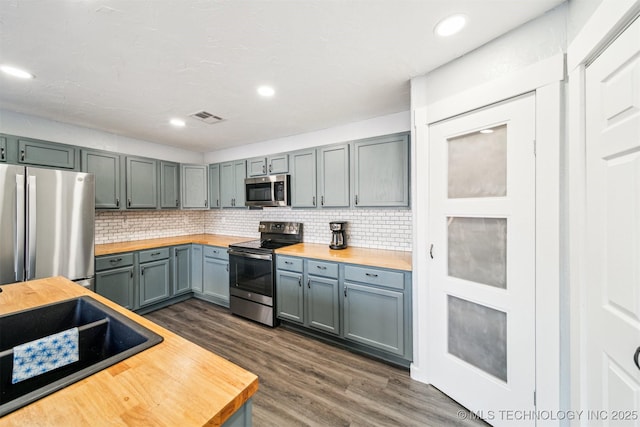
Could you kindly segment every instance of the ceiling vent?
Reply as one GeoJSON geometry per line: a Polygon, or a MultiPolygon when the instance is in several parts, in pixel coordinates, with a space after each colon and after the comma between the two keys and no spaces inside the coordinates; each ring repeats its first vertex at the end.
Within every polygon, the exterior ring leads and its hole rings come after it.
{"type": "Polygon", "coordinates": [[[218,116],[217,116],[205,111],[200,111],[190,115],[190,117],[192,117],[196,119],[204,122],[208,124],[214,124],[224,120],[224,119],[218,116]]]}

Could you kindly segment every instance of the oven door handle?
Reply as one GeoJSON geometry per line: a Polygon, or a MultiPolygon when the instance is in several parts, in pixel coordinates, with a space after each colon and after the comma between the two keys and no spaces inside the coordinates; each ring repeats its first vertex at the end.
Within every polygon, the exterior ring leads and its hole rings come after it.
{"type": "Polygon", "coordinates": [[[256,254],[240,251],[238,251],[231,249],[228,250],[229,255],[239,256],[242,257],[256,259],[266,260],[271,261],[272,259],[272,255],[270,254],[256,254]]]}

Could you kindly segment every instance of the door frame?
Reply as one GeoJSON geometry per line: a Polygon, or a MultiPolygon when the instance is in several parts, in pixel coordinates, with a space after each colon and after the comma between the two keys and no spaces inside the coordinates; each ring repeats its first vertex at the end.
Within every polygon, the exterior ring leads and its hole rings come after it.
{"type": "Polygon", "coordinates": [[[562,276],[560,251],[561,247],[562,179],[560,164],[562,157],[561,151],[564,138],[564,83],[565,69],[564,55],[558,54],[500,78],[413,111],[412,166],[413,178],[412,198],[415,202],[413,213],[413,266],[414,294],[413,307],[414,355],[411,371],[412,378],[426,383],[430,382],[429,338],[431,327],[427,310],[430,300],[428,279],[429,203],[428,199],[429,177],[428,163],[429,125],[480,108],[526,93],[535,92],[536,100],[536,180],[535,236],[536,252],[536,303],[535,316],[536,338],[535,359],[537,408],[551,411],[564,409],[561,390],[569,390],[561,374],[561,348],[566,336],[561,335],[562,325],[569,320],[561,317],[561,301],[565,301],[566,286],[562,276]]]}
{"type": "Polygon", "coordinates": [[[586,68],[631,22],[634,16],[640,13],[640,0],[602,0],[602,2],[569,46],[567,60],[569,82],[567,124],[568,142],[566,151],[567,179],[568,190],[567,195],[566,232],[568,248],[567,252],[567,277],[569,288],[570,329],[569,356],[567,363],[570,368],[569,376],[571,392],[568,401],[571,407],[581,409],[587,407],[586,400],[587,393],[586,364],[582,355],[586,353],[587,337],[586,318],[588,314],[586,309],[585,268],[587,260],[585,243],[586,229],[586,68]]]}

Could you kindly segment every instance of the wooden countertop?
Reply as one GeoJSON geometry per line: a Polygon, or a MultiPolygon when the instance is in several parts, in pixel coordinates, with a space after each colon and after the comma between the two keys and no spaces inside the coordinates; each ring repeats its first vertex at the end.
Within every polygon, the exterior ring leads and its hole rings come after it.
{"type": "Polygon", "coordinates": [[[227,247],[231,244],[252,240],[256,238],[223,235],[207,234],[197,234],[163,238],[159,238],[104,244],[99,244],[95,246],[95,256],[114,254],[155,248],[167,246],[173,246],[192,243],[215,246],[227,247]]]}
{"type": "Polygon", "coordinates": [[[354,247],[350,247],[340,250],[331,250],[327,244],[302,243],[289,246],[276,250],[277,254],[309,258],[313,258],[331,261],[356,264],[409,271],[412,271],[412,263],[411,252],[395,251],[354,247]]]}
{"type": "Polygon", "coordinates": [[[130,426],[144,426],[155,425],[182,426],[221,425],[258,390],[258,379],[255,375],[98,295],[91,292],[61,277],[51,278],[0,286],[3,291],[0,295],[0,315],[41,305],[85,295],[89,295],[164,337],[163,342],[16,411],[0,418],[0,425],[5,426],[85,426],[89,425],[130,426]]]}

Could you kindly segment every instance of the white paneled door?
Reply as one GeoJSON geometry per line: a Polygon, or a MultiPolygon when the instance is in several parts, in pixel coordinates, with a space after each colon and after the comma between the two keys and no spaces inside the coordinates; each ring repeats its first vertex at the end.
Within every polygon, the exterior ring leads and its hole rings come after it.
{"type": "Polygon", "coordinates": [[[431,339],[430,344],[430,375],[432,384],[493,425],[533,425],[535,378],[535,94],[529,94],[432,125],[429,131],[429,233],[431,243],[429,277],[431,339]]]}
{"type": "Polygon", "coordinates": [[[640,20],[636,19],[586,70],[586,185],[587,207],[586,211],[587,249],[585,282],[586,310],[584,333],[586,344],[586,402],[590,410],[602,417],[604,425],[640,425],[640,278],[640,20]]]}

